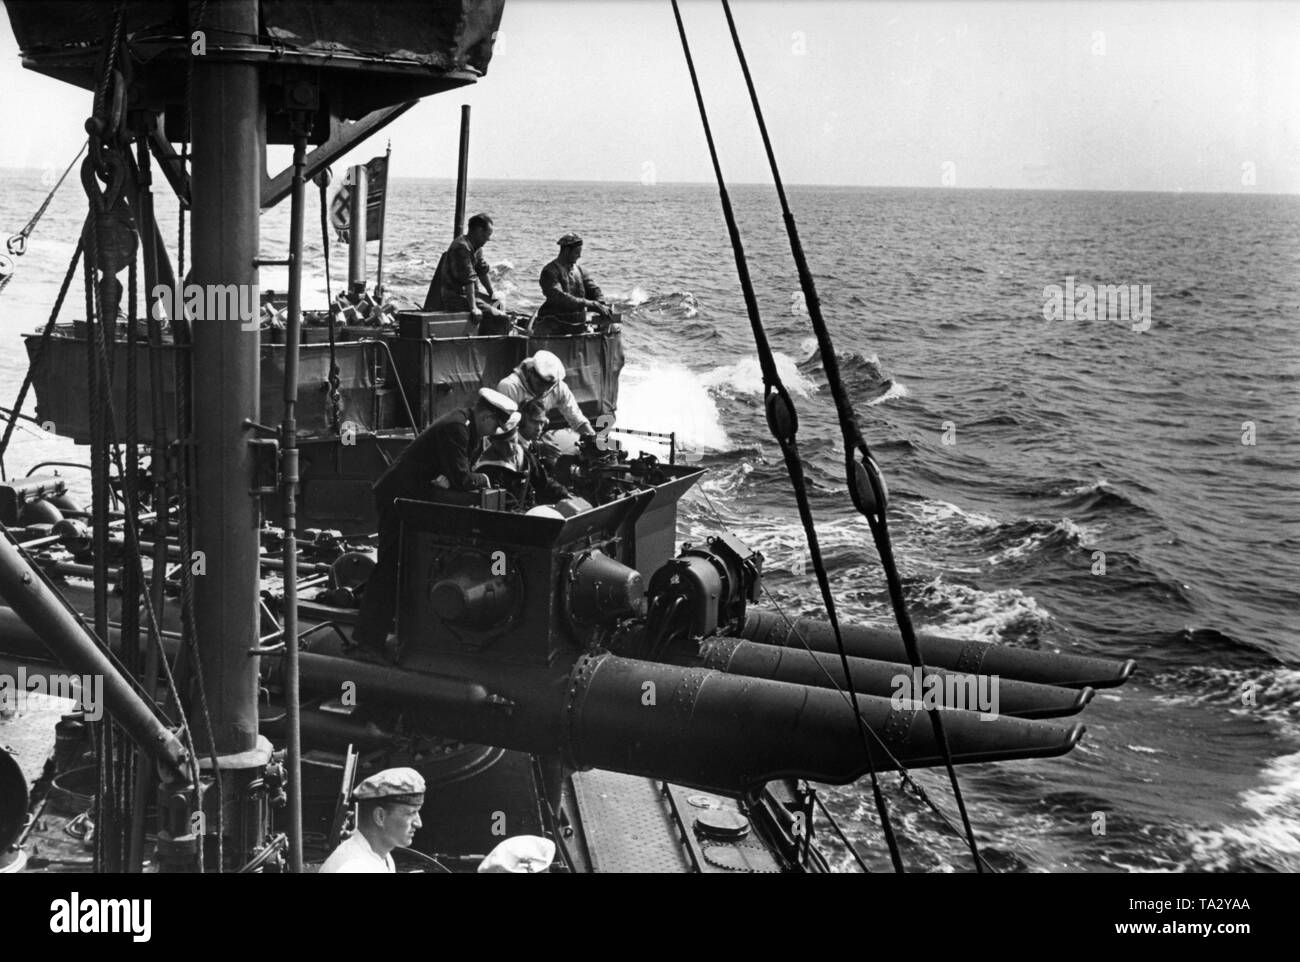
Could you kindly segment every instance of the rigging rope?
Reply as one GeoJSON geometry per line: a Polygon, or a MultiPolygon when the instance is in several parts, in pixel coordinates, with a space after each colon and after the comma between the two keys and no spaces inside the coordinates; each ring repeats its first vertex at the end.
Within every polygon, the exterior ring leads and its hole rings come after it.
{"type": "MultiPolygon", "coordinates": [[[[795,437],[798,427],[797,412],[777,370],[772,350],[760,317],[739,231],[721,169],[692,55],[677,0],[671,2],[709,150],[753,336],[757,347],[764,385],[764,405],[768,427],[780,447],[790,478],[816,578],[841,654],[843,648],[835,605],[821,553],[804,480],[803,467],[795,437]]],[[[879,786],[866,725],[861,716],[848,662],[844,657],[843,665],[856,728],[862,743],[873,789],[873,794],[895,870],[905,871],[885,800],[879,786]]]]}
{"type": "MultiPolygon", "coordinates": [[[[893,555],[887,520],[887,491],[877,465],[859,428],[855,412],[843,383],[829,330],[822,316],[814,280],[806,260],[793,215],[786,196],[770,138],[728,0],[721,1],[758,124],[782,208],[788,236],[810,319],[818,344],[822,366],[831,389],[842,434],[845,457],[846,482],[855,507],[867,519],[881,559],[895,616],[910,664],[925,676],[924,660],[916,640],[893,555]],[[864,479],[869,487],[869,493],[863,490],[864,479]]],[[[978,873],[982,870],[978,848],[953,763],[940,708],[930,707],[928,714],[941,752],[965,831],[965,837],[978,873]]],[[[834,635],[847,676],[847,659],[837,627],[834,635]]]]}
{"type": "Polygon", "coordinates": [[[328,225],[327,179],[323,172],[316,177],[320,195],[320,206],[322,239],[327,297],[327,314],[329,357],[328,387],[330,402],[330,418],[331,428],[337,435],[340,431],[340,407],[339,376],[340,372],[336,356],[336,341],[334,325],[334,308],[331,289],[329,252],[330,244],[328,225]]]}
{"type": "MultiPolygon", "coordinates": [[[[899,774],[901,784],[912,791],[949,829],[954,835],[963,836],[962,832],[947,813],[932,800],[921,785],[915,781],[906,765],[892,751],[876,732],[868,726],[867,730],[880,752],[885,755],[893,769],[899,774]]],[[[817,654],[774,596],[764,584],[761,589],[768,602],[785,623],[791,634],[810,655],[817,654]]],[[[726,532],[730,533],[730,528],[721,510],[704,487],[695,489],[702,495],[712,511],[717,524],[726,532]]],[[[813,663],[827,680],[829,687],[835,689],[847,703],[850,695],[819,659],[814,658],[813,663]]],[[[997,871],[980,855],[983,866],[990,872],[997,871]]]]}
{"type": "MultiPolygon", "coordinates": [[[[120,43],[126,4],[118,2],[109,41],[104,47],[102,76],[95,90],[94,111],[86,129],[91,132],[90,149],[82,167],[82,179],[90,206],[85,230],[86,256],[83,262],[86,306],[88,383],[91,402],[90,423],[94,608],[95,634],[108,639],[108,553],[109,439],[105,417],[105,400],[111,401],[111,367],[97,363],[105,356],[104,327],[114,325],[121,292],[112,255],[121,251],[105,250],[100,241],[107,240],[111,247],[112,216],[121,200],[115,152],[120,133],[117,124],[121,116],[106,104],[120,43]],[[96,177],[105,181],[102,193],[96,177]]],[[[125,856],[120,820],[122,811],[118,777],[124,765],[115,724],[110,718],[95,726],[98,785],[95,801],[95,870],[123,872],[125,856]]]]}
{"type": "Polygon", "coordinates": [[[7,424],[3,436],[0,440],[0,478],[7,480],[7,474],[4,469],[4,456],[10,442],[15,423],[23,405],[56,324],[60,312],[84,249],[84,237],[79,236],[77,244],[61,285],[52,310],[37,347],[33,350],[28,369],[12,410],[13,416],[7,424]]]}
{"type": "MultiPolygon", "coordinates": [[[[27,249],[27,240],[49,207],[55,195],[89,144],[88,139],[81,147],[35,213],[21,230],[9,238],[6,245],[7,253],[17,258],[23,256],[27,249]]],[[[4,290],[12,278],[12,272],[0,276],[0,293],[4,290]]]]}

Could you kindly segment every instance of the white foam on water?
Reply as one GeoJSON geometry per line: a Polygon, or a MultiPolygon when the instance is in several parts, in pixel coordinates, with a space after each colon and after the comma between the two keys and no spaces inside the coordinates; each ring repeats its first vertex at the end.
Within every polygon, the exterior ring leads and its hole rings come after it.
{"type": "Polygon", "coordinates": [[[1069,541],[1086,550],[1094,545],[1098,529],[1094,526],[1082,525],[1068,518],[1063,518],[1053,524],[1051,530],[1034,532],[1012,545],[989,557],[988,562],[993,565],[1022,558],[1036,550],[1055,533],[1063,533],[1069,541]]]}
{"type": "Polygon", "coordinates": [[[908,503],[907,509],[914,515],[921,526],[927,528],[954,527],[971,529],[981,531],[999,527],[1001,522],[989,515],[967,510],[946,501],[925,499],[919,502],[908,503]]]}
{"type": "Polygon", "coordinates": [[[1064,489],[1057,492],[1058,496],[1073,496],[1101,492],[1107,487],[1108,481],[1104,478],[1100,478],[1094,482],[1081,484],[1075,487],[1064,489]]]}
{"type": "MultiPolygon", "coordinates": [[[[698,375],[681,364],[652,362],[648,369],[629,365],[621,374],[618,419],[618,426],[639,430],[677,433],[678,446],[695,451],[725,451],[731,449],[731,442],[723,426],[717,404],[698,375]]],[[[634,455],[641,449],[657,455],[663,453],[663,446],[648,439],[619,435],[618,440],[634,455]]]]}
{"type": "MultiPolygon", "coordinates": [[[[746,357],[734,363],[716,368],[703,375],[701,380],[704,385],[725,394],[740,394],[763,395],[762,371],[758,359],[754,357],[746,357]]],[[[776,352],[774,358],[778,373],[787,390],[795,398],[809,398],[817,389],[816,383],[802,374],[798,369],[798,362],[783,353],[776,352]]]]}
{"type": "Polygon", "coordinates": [[[878,397],[868,401],[866,406],[876,406],[887,402],[888,401],[909,396],[909,390],[902,382],[895,380],[887,391],[878,397]]]}
{"type": "MultiPolygon", "coordinates": [[[[1280,871],[1300,871],[1300,752],[1271,758],[1259,772],[1259,784],[1238,794],[1238,801],[1247,814],[1239,823],[1213,828],[1190,828],[1186,833],[1195,857],[1194,870],[1242,870],[1243,864],[1263,863],[1280,871]]],[[[1219,705],[1231,714],[1269,723],[1293,746],[1300,740],[1300,670],[1286,668],[1242,670],[1206,666],[1169,672],[1159,677],[1162,683],[1178,684],[1182,691],[1157,695],[1154,700],[1163,704],[1219,705]],[[1247,691],[1253,694],[1254,703],[1242,704],[1247,691]]]]}
{"type": "Polygon", "coordinates": [[[941,575],[921,589],[927,600],[944,609],[944,620],[939,626],[942,633],[965,639],[985,641],[999,641],[1011,628],[1021,629],[1045,625],[1052,619],[1051,614],[1041,607],[1034,598],[1014,588],[985,591],[967,585],[946,583],[941,575]]]}
{"type": "Polygon", "coordinates": [[[1259,860],[1281,871],[1300,871],[1300,753],[1273,758],[1261,772],[1263,785],[1240,794],[1241,805],[1255,816],[1240,823],[1215,830],[1193,830],[1188,833],[1200,869],[1232,869],[1242,858],[1259,860]]]}

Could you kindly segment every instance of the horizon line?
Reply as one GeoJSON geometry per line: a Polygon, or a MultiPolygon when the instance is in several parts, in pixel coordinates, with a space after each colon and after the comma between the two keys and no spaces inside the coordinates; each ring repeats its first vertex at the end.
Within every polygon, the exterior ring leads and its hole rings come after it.
{"type": "MultiPolygon", "coordinates": [[[[785,186],[795,188],[819,188],[885,190],[999,191],[1091,193],[1182,194],[1238,196],[1299,197],[1300,191],[1228,190],[1212,190],[1184,188],[1140,188],[1106,187],[1099,188],[1016,186],[957,186],[906,184],[862,184],[787,182],[785,186]]],[[[519,177],[482,177],[470,179],[482,182],[580,184],[620,184],[651,189],[660,186],[718,186],[714,180],[657,181],[653,184],[642,184],[639,180],[628,179],[519,177]]],[[[395,175],[391,178],[396,181],[425,181],[455,183],[456,177],[395,175]]],[[[776,187],[773,181],[736,181],[727,181],[727,187],[776,187]]],[[[44,172],[44,168],[0,165],[0,172],[44,172]]]]}

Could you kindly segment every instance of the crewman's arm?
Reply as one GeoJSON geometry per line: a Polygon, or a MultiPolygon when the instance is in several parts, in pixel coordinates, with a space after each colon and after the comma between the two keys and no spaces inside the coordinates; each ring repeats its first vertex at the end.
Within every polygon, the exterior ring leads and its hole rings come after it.
{"type": "Polygon", "coordinates": [[[610,309],[603,300],[603,295],[601,289],[584,269],[579,266],[580,275],[584,286],[584,290],[589,301],[591,308],[607,318],[611,316],[610,309]]]}
{"type": "Polygon", "coordinates": [[[543,270],[539,282],[546,299],[546,304],[553,308],[565,313],[580,311],[589,307],[588,301],[568,293],[563,289],[559,270],[549,264],[543,270]]]}
{"type": "Polygon", "coordinates": [[[466,491],[485,487],[487,480],[484,474],[471,471],[469,445],[469,425],[464,423],[457,423],[448,427],[445,443],[450,447],[449,456],[450,463],[447,477],[453,490],[466,491]]]}
{"type": "Polygon", "coordinates": [[[570,388],[562,380],[554,387],[554,406],[559,408],[570,427],[585,437],[595,436],[596,432],[586,417],[581,411],[580,407],[570,388]]]}
{"type": "Polygon", "coordinates": [[[494,300],[495,298],[490,278],[490,271],[482,250],[481,247],[474,252],[473,263],[475,273],[482,285],[488,300],[494,300]]]}
{"type": "Polygon", "coordinates": [[[540,504],[550,504],[571,497],[571,492],[550,475],[541,459],[536,454],[528,452],[529,470],[529,482],[533,490],[536,502],[540,504]]]}
{"type": "Polygon", "coordinates": [[[476,268],[474,256],[466,245],[457,243],[448,252],[448,262],[447,269],[451,287],[459,291],[466,300],[468,310],[472,313],[476,311],[476,291],[475,284],[476,268]]]}

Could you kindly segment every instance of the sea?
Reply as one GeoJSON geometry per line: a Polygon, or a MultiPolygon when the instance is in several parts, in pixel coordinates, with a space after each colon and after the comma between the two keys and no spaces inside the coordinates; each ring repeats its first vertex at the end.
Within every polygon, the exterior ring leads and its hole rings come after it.
{"type": "MultiPolygon", "coordinates": [[[[1300,348],[1300,196],[790,186],[787,190],[850,398],[890,492],[888,520],[911,619],[923,631],[1020,647],[1137,661],[1129,684],[1100,692],[1080,718],[1088,730],[1077,749],[1058,759],[959,766],[958,776],[982,854],[996,870],[1029,872],[1300,871],[1300,348]],[[1119,284],[1132,293],[1127,312],[1105,289],[1119,284]]],[[[623,316],[626,355],[617,420],[622,427],[671,432],[709,471],[682,503],[678,537],[696,542],[725,528],[764,554],[764,585],[789,615],[824,616],[783,460],[763,421],[761,374],[716,186],[707,184],[471,181],[469,209],[492,214],[496,232],[484,251],[507,307],[524,312],[540,302],[537,277],[566,231],[585,236],[583,264],[623,316]]],[[[798,445],[839,616],[850,623],[894,624],[873,538],[847,496],[841,435],[772,185],[729,187],[764,324],[799,417],[798,445]]],[[[12,405],[27,364],[21,337],[47,320],[86,208],[74,173],[44,215],[0,300],[0,406],[12,405]]],[[[453,227],[454,185],[450,180],[394,179],[389,188],[383,283],[398,301],[418,305],[453,227]]],[[[939,770],[914,773],[944,819],[888,774],[881,781],[909,871],[971,871],[947,777],[939,770]]],[[[891,867],[868,783],[822,788],[822,798],[873,870],[891,867]]],[[[0,171],[0,234],[18,232],[57,178],[59,171],[0,171]]],[[[41,460],[86,461],[86,451],[22,422],[5,457],[10,476],[41,460]]],[[[325,307],[324,260],[314,191],[306,231],[305,307],[325,307]]],[[[288,235],[287,203],[262,214],[263,254],[283,257],[288,235]]],[[[330,288],[337,293],[346,277],[346,248],[331,242],[330,288]]],[[[159,193],[159,212],[175,259],[176,207],[159,193]]],[[[61,319],[82,316],[78,276],[61,319]]],[[[284,289],[284,271],[266,268],[262,288],[284,289]]],[[[850,868],[848,850],[830,842],[835,865],[850,868]]]]}

